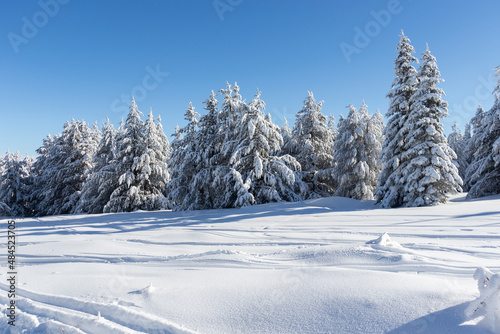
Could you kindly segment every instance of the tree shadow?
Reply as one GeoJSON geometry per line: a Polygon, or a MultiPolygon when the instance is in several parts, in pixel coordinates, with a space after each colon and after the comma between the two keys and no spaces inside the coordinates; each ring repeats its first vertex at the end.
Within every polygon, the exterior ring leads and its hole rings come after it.
{"type": "Polygon", "coordinates": [[[439,311],[435,312],[414,320],[395,329],[388,332],[388,334],[412,334],[416,333],[427,334],[486,334],[491,332],[478,326],[463,324],[466,321],[464,312],[469,303],[467,302],[439,311]]]}
{"type": "Polygon", "coordinates": [[[19,233],[25,236],[34,235],[40,236],[45,235],[84,235],[107,234],[153,230],[168,227],[188,227],[205,224],[213,225],[236,222],[247,219],[264,218],[275,218],[277,222],[280,217],[290,216],[319,214],[331,212],[355,211],[373,208],[373,201],[359,201],[346,198],[330,197],[297,202],[285,202],[264,204],[235,209],[202,210],[190,211],[140,211],[124,213],[94,214],[95,215],[80,214],[40,217],[42,218],[27,218],[18,221],[19,233]]]}

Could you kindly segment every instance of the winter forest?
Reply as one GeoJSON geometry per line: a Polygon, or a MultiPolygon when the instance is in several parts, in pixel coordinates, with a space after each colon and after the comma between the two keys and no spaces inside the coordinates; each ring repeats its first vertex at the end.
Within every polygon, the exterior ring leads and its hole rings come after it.
{"type": "Polygon", "coordinates": [[[308,93],[292,127],[285,120],[282,127],[277,126],[266,112],[260,91],[248,102],[240,94],[236,83],[208,95],[202,115],[190,103],[185,112],[185,126],[176,128],[171,144],[162,127],[161,119],[150,110],[146,116],[132,99],[127,118],[116,127],[108,121],[100,129],[98,125],[75,120],[66,123],[61,134],[45,138],[36,158],[22,157],[17,153],[8,153],[0,160],[0,216],[39,216],[78,213],[128,212],[139,210],[195,210],[242,207],[255,204],[333,196],[376,201],[380,207],[427,206],[446,202],[448,195],[467,190],[469,199],[500,193],[500,66],[494,69],[499,80],[494,92],[495,100],[493,107],[486,112],[480,105],[463,132],[455,125],[451,134],[446,138],[441,120],[448,115],[436,59],[427,47],[418,60],[408,37],[402,34],[398,44],[393,83],[387,95],[390,103],[384,118],[381,112],[371,113],[363,100],[358,108],[351,104],[336,123],[333,115],[327,116],[322,113],[322,101],[317,101],[312,92],[308,93]]]}

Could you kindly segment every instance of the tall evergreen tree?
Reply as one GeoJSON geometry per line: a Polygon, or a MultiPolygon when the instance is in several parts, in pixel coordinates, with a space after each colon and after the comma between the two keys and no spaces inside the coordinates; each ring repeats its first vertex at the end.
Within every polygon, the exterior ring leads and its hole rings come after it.
{"type": "Polygon", "coordinates": [[[259,203],[285,201],[295,201],[302,198],[297,194],[300,190],[301,183],[295,172],[301,169],[297,161],[288,155],[280,157],[274,156],[273,153],[279,152],[283,143],[279,128],[262,113],[266,105],[260,98],[260,90],[249,104],[243,104],[243,113],[235,132],[235,137],[237,141],[237,145],[230,159],[230,172],[232,179],[235,198],[234,206],[238,207],[259,203]]]}
{"type": "Polygon", "coordinates": [[[286,150],[291,147],[292,133],[287,120],[285,116],[283,125],[280,129],[280,132],[283,139],[283,144],[281,149],[281,153],[284,154],[289,154],[291,153],[286,150]]]}
{"type": "Polygon", "coordinates": [[[243,113],[243,102],[239,91],[239,87],[236,82],[232,88],[226,81],[226,88],[219,91],[224,96],[220,111],[218,114],[219,130],[216,139],[216,145],[221,149],[212,159],[217,162],[217,168],[213,171],[214,178],[212,184],[217,195],[214,199],[214,208],[229,208],[234,207],[235,199],[233,198],[234,190],[234,182],[240,182],[237,175],[230,166],[230,159],[238,144],[235,132],[243,113]]]}
{"type": "Polygon", "coordinates": [[[303,108],[297,113],[290,144],[286,149],[301,165],[302,173],[302,178],[307,184],[309,188],[308,198],[312,198],[333,195],[336,187],[333,171],[334,163],[333,154],[334,140],[333,135],[328,127],[327,118],[321,112],[323,101],[316,103],[312,92],[308,92],[308,96],[304,102],[303,108]]]}
{"type": "Polygon", "coordinates": [[[47,139],[42,147],[38,150],[39,156],[34,164],[33,199],[34,210],[37,215],[49,215],[66,214],[72,212],[79,200],[83,186],[89,176],[88,170],[92,167],[92,159],[96,149],[94,136],[86,122],[73,120],[71,123],[67,122],[61,135],[47,139]]]}
{"type": "Polygon", "coordinates": [[[110,194],[110,199],[103,209],[104,212],[129,212],[137,210],[144,207],[145,201],[142,195],[140,187],[142,167],[142,162],[141,158],[146,151],[147,147],[144,122],[141,118],[141,113],[136,104],[133,98],[127,118],[116,137],[115,158],[111,166],[114,180],[117,180],[118,187],[110,194]]]}
{"type": "Polygon", "coordinates": [[[335,139],[337,136],[338,132],[337,130],[335,118],[333,114],[330,114],[328,117],[328,127],[331,133],[333,138],[335,139]]]}
{"type": "Polygon", "coordinates": [[[403,185],[401,196],[403,197],[403,204],[407,206],[416,206],[433,205],[446,202],[447,196],[461,190],[462,181],[452,160],[457,158],[455,153],[447,143],[441,119],[447,116],[447,103],[442,98],[444,91],[436,86],[442,81],[435,57],[434,58],[427,47],[421,58],[422,62],[417,75],[416,92],[410,97],[410,111],[406,122],[403,127],[403,131],[406,135],[403,146],[403,151],[400,161],[401,178],[399,182],[403,185]]]}
{"type": "Polygon", "coordinates": [[[466,147],[467,145],[467,141],[459,128],[456,121],[452,127],[452,132],[448,137],[448,143],[457,156],[455,161],[458,169],[459,175],[463,181],[465,178],[465,173],[469,163],[468,160],[466,147]]]}
{"type": "Polygon", "coordinates": [[[386,116],[388,121],[384,131],[384,141],[381,156],[381,160],[383,165],[381,173],[378,180],[378,186],[376,192],[377,201],[383,207],[397,207],[404,204],[404,197],[400,180],[401,176],[400,171],[400,162],[404,153],[403,144],[407,135],[404,130],[404,126],[407,121],[411,105],[410,99],[416,91],[416,70],[412,64],[418,61],[413,55],[415,49],[410,45],[410,40],[402,31],[400,40],[397,46],[397,56],[394,63],[395,69],[395,78],[392,84],[392,90],[386,95],[390,100],[389,108],[386,116]]]}
{"type": "Polygon", "coordinates": [[[146,210],[159,210],[167,208],[167,200],[163,193],[166,185],[170,179],[167,162],[169,158],[168,154],[168,148],[164,148],[165,142],[165,134],[159,132],[159,128],[155,122],[151,108],[145,126],[145,134],[146,150],[140,158],[138,169],[140,169],[138,176],[139,180],[139,184],[140,194],[143,198],[143,202],[139,209],[146,210]]]}
{"type": "Polygon", "coordinates": [[[480,153],[480,149],[482,145],[482,141],[485,135],[484,131],[488,130],[487,129],[487,124],[483,125],[483,121],[486,116],[486,113],[483,108],[481,104],[479,104],[475,114],[472,118],[469,123],[469,130],[472,129],[472,134],[466,142],[465,147],[465,156],[467,160],[467,167],[464,173],[464,185],[463,189],[468,192],[475,181],[476,180],[472,181],[473,177],[477,170],[477,166],[472,166],[474,162],[477,158],[480,153]]]}
{"type": "Polygon", "coordinates": [[[470,188],[468,194],[468,198],[476,198],[500,193],[500,167],[499,163],[500,143],[499,139],[500,135],[500,67],[495,67],[495,74],[499,79],[496,87],[493,92],[495,97],[494,105],[488,112],[484,113],[479,112],[473,120],[474,134],[471,140],[473,144],[474,151],[472,161],[467,171],[467,175],[470,188]]]}
{"type": "Polygon", "coordinates": [[[167,186],[167,191],[169,202],[173,209],[178,210],[185,210],[190,209],[193,202],[193,195],[190,190],[191,183],[198,170],[198,135],[197,131],[199,114],[195,110],[191,102],[186,110],[184,118],[188,123],[184,128],[176,130],[175,134],[176,138],[172,144],[172,154],[170,159],[171,171],[171,179],[167,186]]]}
{"type": "Polygon", "coordinates": [[[220,156],[222,143],[218,142],[219,133],[223,130],[219,126],[218,117],[219,119],[219,111],[217,107],[218,103],[215,93],[212,91],[210,97],[204,101],[206,114],[201,117],[198,123],[198,132],[197,136],[201,139],[197,143],[197,147],[196,162],[197,166],[196,173],[193,177],[190,187],[190,191],[192,194],[192,202],[188,209],[204,209],[215,208],[215,200],[221,195],[216,192],[216,187],[213,186],[214,180],[214,173],[221,163],[220,156]]]}
{"type": "Polygon", "coordinates": [[[334,157],[337,164],[334,168],[334,175],[337,179],[338,187],[335,195],[363,200],[369,200],[373,199],[377,183],[377,179],[381,169],[379,158],[382,145],[382,140],[383,122],[381,114],[369,115],[366,105],[364,101],[358,112],[351,104],[349,107],[349,114],[346,119],[342,119],[339,123],[338,135],[335,141],[335,152],[334,157]]]}
{"type": "Polygon", "coordinates": [[[116,131],[107,117],[106,122],[102,127],[102,136],[93,159],[93,165],[91,169],[91,175],[84,184],[79,202],[73,211],[75,213],[81,213],[81,212],[93,214],[102,213],[105,206],[109,200],[112,192],[118,187],[118,179],[114,177],[113,168],[115,144],[116,131]]]}
{"type": "Polygon", "coordinates": [[[18,152],[14,154],[9,152],[2,158],[2,169],[0,173],[0,202],[2,203],[0,206],[0,215],[27,216],[31,214],[29,207],[29,190],[28,177],[29,179],[31,165],[34,161],[29,157],[22,159],[18,152]]]}

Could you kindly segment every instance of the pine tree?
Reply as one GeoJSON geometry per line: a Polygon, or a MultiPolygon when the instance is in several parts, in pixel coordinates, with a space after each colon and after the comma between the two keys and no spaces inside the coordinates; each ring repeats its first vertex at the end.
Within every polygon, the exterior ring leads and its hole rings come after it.
{"type": "Polygon", "coordinates": [[[452,150],[456,153],[457,157],[454,161],[457,166],[459,175],[463,181],[465,178],[465,173],[469,163],[468,160],[466,147],[467,145],[467,141],[458,126],[456,121],[452,127],[452,132],[448,137],[448,143],[452,150]]]}
{"type": "Polygon", "coordinates": [[[289,154],[291,153],[286,150],[291,147],[292,136],[292,132],[290,128],[287,120],[285,116],[283,125],[280,129],[280,132],[283,139],[283,144],[281,150],[281,154],[289,154]]]}
{"type": "Polygon", "coordinates": [[[301,188],[301,183],[294,173],[300,169],[300,165],[290,156],[276,157],[273,153],[279,152],[283,143],[279,127],[263,114],[265,104],[260,98],[260,90],[249,104],[243,104],[243,113],[236,130],[235,137],[237,141],[237,145],[230,159],[230,170],[235,198],[234,206],[238,207],[263,203],[284,201],[296,201],[302,198],[297,194],[301,188]]]}
{"type": "Polygon", "coordinates": [[[333,195],[336,187],[333,171],[334,164],[333,153],[334,139],[327,123],[327,119],[321,112],[323,101],[316,103],[312,92],[308,92],[308,96],[304,102],[303,108],[296,114],[296,121],[292,133],[292,139],[290,145],[285,148],[301,165],[302,174],[302,178],[309,186],[308,198],[320,197],[333,195]]]}
{"type": "Polygon", "coordinates": [[[397,56],[394,63],[395,67],[395,78],[392,85],[392,90],[386,95],[390,100],[389,109],[386,115],[388,121],[384,131],[384,141],[381,154],[382,170],[378,180],[378,186],[376,192],[377,201],[383,207],[397,207],[404,204],[403,186],[400,180],[402,178],[400,164],[403,153],[403,144],[407,135],[403,129],[407,121],[411,105],[410,99],[416,90],[416,71],[412,64],[418,61],[412,54],[415,52],[413,47],[410,43],[410,40],[402,31],[400,40],[397,47],[397,56]]]}
{"type": "Polygon", "coordinates": [[[223,102],[219,114],[219,122],[220,126],[219,137],[217,141],[221,148],[220,166],[228,166],[231,155],[237,145],[237,141],[234,136],[235,128],[237,125],[239,119],[241,118],[243,102],[239,93],[239,87],[236,82],[232,88],[226,81],[226,89],[220,90],[220,93],[224,95],[223,102]]]}
{"type": "Polygon", "coordinates": [[[406,122],[403,127],[403,131],[406,135],[400,161],[401,178],[399,182],[402,186],[403,204],[407,206],[416,206],[433,205],[446,202],[447,196],[461,190],[462,181],[452,160],[456,159],[456,154],[447,143],[441,119],[447,116],[447,103],[442,98],[444,91],[436,86],[442,81],[435,57],[434,58],[427,47],[421,58],[422,62],[417,75],[416,92],[410,97],[410,111],[406,122]]]}
{"type": "Polygon", "coordinates": [[[337,136],[338,132],[336,125],[335,115],[331,114],[328,117],[328,127],[331,133],[333,139],[334,137],[334,140],[337,136]]]}
{"type": "Polygon", "coordinates": [[[9,152],[2,158],[2,170],[0,174],[0,204],[0,215],[23,216],[27,216],[31,214],[29,207],[29,190],[28,177],[29,179],[31,165],[34,161],[29,157],[23,158],[17,153],[13,154],[9,152]]]}
{"type": "Polygon", "coordinates": [[[143,198],[143,202],[139,209],[146,210],[159,210],[167,208],[167,200],[164,195],[163,191],[170,178],[168,168],[167,162],[169,158],[168,153],[168,147],[165,149],[165,133],[159,132],[161,128],[155,123],[151,108],[145,126],[146,151],[140,158],[140,169],[138,177],[140,193],[143,198]]]}
{"type": "Polygon", "coordinates": [[[472,185],[472,176],[477,172],[477,166],[474,167],[472,166],[478,154],[482,144],[482,140],[485,135],[484,131],[486,131],[487,125],[483,126],[483,121],[486,116],[486,113],[483,108],[481,104],[479,104],[474,117],[472,118],[468,124],[469,126],[469,134],[472,127],[472,134],[466,142],[465,147],[465,156],[467,160],[467,167],[464,173],[464,185],[463,189],[468,192],[472,185]]]}
{"type": "Polygon", "coordinates": [[[141,193],[140,184],[141,179],[140,174],[142,170],[142,163],[141,158],[146,151],[147,147],[144,122],[141,118],[141,112],[139,111],[134,99],[132,99],[128,116],[125,122],[119,131],[116,137],[116,141],[115,158],[112,164],[112,178],[117,181],[118,186],[112,193],[108,202],[103,209],[104,212],[129,212],[137,210],[144,206],[145,200],[141,193]]]}
{"type": "MultiPolygon", "coordinates": [[[[234,207],[235,199],[233,198],[234,190],[234,182],[243,182],[238,180],[238,176],[230,166],[230,159],[238,144],[236,136],[237,127],[243,113],[243,102],[239,93],[239,87],[236,82],[232,88],[226,81],[226,88],[219,91],[224,97],[218,116],[219,128],[216,138],[215,145],[221,149],[212,159],[217,162],[217,166],[214,171],[212,184],[216,196],[213,200],[213,204],[215,208],[229,208],[234,207]]],[[[243,187],[239,188],[243,191],[243,187]]]]}
{"type": "Polygon", "coordinates": [[[50,134],[45,138],[44,137],[42,146],[35,151],[38,155],[31,169],[32,185],[31,194],[29,199],[31,211],[36,215],[39,216],[44,214],[44,207],[42,203],[47,191],[51,191],[53,190],[47,187],[49,170],[53,170],[52,168],[55,158],[57,149],[56,142],[58,135],[53,138],[50,134]]]}
{"type": "Polygon", "coordinates": [[[112,192],[118,187],[118,180],[114,176],[112,165],[114,160],[115,141],[116,131],[107,117],[106,122],[102,127],[102,137],[99,143],[95,154],[93,158],[93,165],[89,179],[84,184],[79,202],[73,211],[75,213],[89,213],[91,214],[102,213],[105,206],[109,200],[112,192]]]}
{"type": "Polygon", "coordinates": [[[382,145],[382,139],[383,123],[382,116],[379,112],[372,116],[368,114],[367,106],[364,101],[358,112],[352,105],[348,106],[349,110],[349,115],[345,120],[343,117],[339,124],[338,135],[335,141],[335,151],[334,158],[337,164],[334,168],[334,175],[337,180],[338,186],[335,195],[363,200],[370,200],[374,198],[374,193],[377,183],[377,179],[381,169],[379,158],[382,145]]]}
{"type": "Polygon", "coordinates": [[[61,135],[47,139],[42,147],[38,150],[39,156],[34,166],[35,174],[33,184],[33,200],[34,210],[37,215],[47,215],[68,214],[73,210],[79,201],[83,186],[89,176],[88,170],[92,167],[92,159],[96,149],[95,142],[92,131],[84,121],[73,120],[71,123],[67,122],[61,135]]]}
{"type": "Polygon", "coordinates": [[[197,131],[199,114],[195,110],[191,102],[186,110],[184,118],[188,123],[183,129],[176,129],[175,138],[172,144],[172,154],[169,163],[171,167],[171,179],[167,186],[167,191],[169,202],[173,209],[178,210],[188,210],[193,202],[192,195],[190,188],[194,176],[197,172],[198,167],[197,162],[198,154],[197,150],[198,140],[198,135],[197,131]]]}
{"type": "Polygon", "coordinates": [[[476,198],[500,193],[500,166],[499,162],[500,146],[500,117],[500,67],[495,67],[495,74],[499,79],[496,87],[494,90],[495,101],[493,106],[489,111],[485,113],[478,110],[475,118],[473,118],[474,134],[471,140],[474,148],[473,159],[467,171],[467,176],[470,188],[468,194],[468,198],[476,198]]]}
{"type": "Polygon", "coordinates": [[[190,186],[190,191],[192,195],[192,201],[188,209],[207,209],[216,207],[215,200],[221,194],[217,194],[213,185],[214,180],[214,174],[216,170],[220,165],[220,155],[222,143],[218,143],[219,132],[223,130],[220,129],[218,121],[219,115],[219,111],[217,107],[218,103],[215,93],[212,91],[210,97],[204,101],[206,114],[201,117],[198,123],[198,138],[203,139],[198,141],[196,151],[196,162],[197,166],[196,173],[193,177],[190,186]]]}

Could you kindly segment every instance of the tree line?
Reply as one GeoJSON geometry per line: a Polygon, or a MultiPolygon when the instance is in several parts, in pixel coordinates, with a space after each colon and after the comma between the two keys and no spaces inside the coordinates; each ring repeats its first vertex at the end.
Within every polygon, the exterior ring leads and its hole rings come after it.
{"type": "Polygon", "coordinates": [[[476,114],[467,125],[463,135],[456,125],[447,139],[441,121],[448,113],[436,60],[428,48],[422,55],[418,69],[413,66],[418,62],[408,37],[402,33],[397,48],[394,82],[387,96],[390,100],[386,127],[381,112],[370,114],[364,100],[359,108],[349,105],[347,117],[341,116],[337,125],[333,116],[326,117],[322,112],[322,101],[317,102],[312,92],[308,94],[291,130],[285,118],[283,127],[277,126],[265,111],[265,104],[258,89],[250,103],[243,99],[236,83],[211,94],[204,103],[204,112],[201,116],[190,103],[184,114],[186,125],[182,128],[176,127],[171,145],[165,134],[159,117],[155,119],[151,110],[145,119],[133,99],[126,119],[116,128],[107,121],[100,129],[97,125],[75,120],[66,123],[61,134],[45,138],[36,159],[8,153],[0,159],[0,215],[36,216],[78,213],[127,212],[137,210],[189,210],[231,208],[271,202],[293,201],[330,196],[339,196],[365,200],[375,199],[380,207],[420,206],[442,204],[449,195],[466,189],[470,198],[500,193],[500,66],[495,69],[499,82],[495,90],[495,103],[487,113],[480,105],[476,114]]]}

